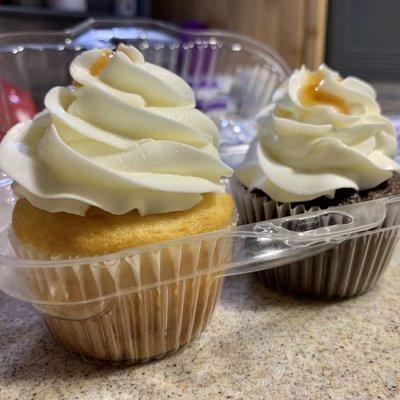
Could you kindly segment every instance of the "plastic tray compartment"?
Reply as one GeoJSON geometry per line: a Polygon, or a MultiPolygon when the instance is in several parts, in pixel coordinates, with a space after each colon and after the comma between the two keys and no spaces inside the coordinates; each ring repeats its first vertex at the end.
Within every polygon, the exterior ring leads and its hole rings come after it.
{"type": "MultiPolygon", "coordinates": [[[[350,240],[364,240],[366,256],[379,262],[381,272],[387,265],[398,240],[399,220],[390,227],[381,227],[395,208],[399,211],[400,197],[395,197],[261,222],[182,239],[131,249],[103,256],[83,258],[53,259],[26,246],[21,246],[13,236],[10,220],[14,200],[9,186],[4,186],[1,193],[0,272],[0,289],[11,296],[29,303],[39,310],[55,338],[69,351],[89,360],[136,363],[160,357],[172,352],[196,339],[206,327],[211,318],[225,276],[269,269],[307,257],[315,257],[333,249],[344,251],[340,246],[350,240]],[[373,239],[378,234],[380,246],[373,239]]],[[[370,276],[371,282],[378,277],[370,276]]]]}

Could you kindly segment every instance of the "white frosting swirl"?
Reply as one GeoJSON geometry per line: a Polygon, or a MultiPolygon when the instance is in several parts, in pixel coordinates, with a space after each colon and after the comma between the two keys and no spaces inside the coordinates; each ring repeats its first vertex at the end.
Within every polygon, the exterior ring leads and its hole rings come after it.
{"type": "Polygon", "coordinates": [[[365,82],[353,77],[342,78],[335,72],[322,65],[317,72],[310,72],[304,67],[295,71],[291,76],[274,94],[273,104],[262,112],[258,119],[258,137],[251,145],[244,163],[236,173],[239,180],[250,190],[259,189],[276,201],[283,202],[295,202],[311,200],[321,196],[333,198],[337,189],[344,188],[351,188],[359,191],[375,187],[392,176],[393,172],[399,170],[399,166],[393,159],[396,153],[397,145],[394,127],[388,119],[380,115],[380,109],[376,101],[376,94],[373,88],[365,82]]]}
{"type": "Polygon", "coordinates": [[[218,158],[218,129],[208,117],[194,108],[195,102],[192,90],[181,78],[158,66],[145,62],[141,53],[136,48],[120,45],[111,58],[105,60],[104,49],[89,50],[75,58],[70,67],[70,73],[79,87],[57,87],[50,90],[45,99],[46,110],[36,116],[33,121],[19,124],[10,130],[0,145],[0,168],[17,182],[16,193],[25,197],[36,207],[52,212],[63,211],[84,216],[89,206],[95,206],[114,214],[123,214],[136,208],[143,215],[189,209],[202,200],[202,193],[225,191],[219,178],[231,174],[231,170],[218,158]]]}

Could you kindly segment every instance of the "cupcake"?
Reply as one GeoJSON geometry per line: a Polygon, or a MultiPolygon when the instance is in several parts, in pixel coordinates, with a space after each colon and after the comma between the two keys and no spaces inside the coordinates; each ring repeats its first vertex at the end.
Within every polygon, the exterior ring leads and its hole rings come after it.
{"type": "MultiPolygon", "coordinates": [[[[394,160],[397,148],[396,133],[390,121],[381,114],[374,89],[368,83],[353,77],[342,78],[339,74],[322,65],[317,71],[312,72],[303,67],[295,71],[285,83],[274,94],[273,103],[262,112],[257,119],[257,137],[250,147],[243,164],[235,173],[232,184],[242,223],[248,223],[381,198],[400,194],[399,166],[394,160]]],[[[301,294],[328,297],[344,297],[362,293],[373,286],[385,268],[393,250],[398,229],[389,229],[347,240],[320,254],[277,268],[261,272],[260,277],[268,287],[301,294]]],[[[387,209],[387,216],[381,228],[398,225],[400,214],[397,204],[390,204],[387,209]]]]}
{"type": "Polygon", "coordinates": [[[221,177],[231,175],[231,170],[218,157],[218,130],[209,118],[196,109],[193,92],[181,78],[158,66],[147,63],[138,49],[121,45],[115,50],[97,49],[84,52],[75,58],[70,67],[74,85],[50,89],[45,99],[45,109],[31,121],[18,124],[9,131],[0,145],[0,168],[15,181],[14,190],[18,198],[14,211],[9,236],[17,256],[24,259],[54,261],[54,265],[21,269],[20,284],[37,298],[35,306],[42,312],[47,325],[58,341],[72,352],[88,359],[135,362],[157,358],[174,351],[197,337],[207,325],[219,294],[222,278],[212,271],[199,277],[184,278],[202,269],[220,265],[230,260],[230,243],[228,238],[174,241],[172,245],[131,253],[125,250],[231,227],[236,222],[233,201],[221,182],[221,177]]]}

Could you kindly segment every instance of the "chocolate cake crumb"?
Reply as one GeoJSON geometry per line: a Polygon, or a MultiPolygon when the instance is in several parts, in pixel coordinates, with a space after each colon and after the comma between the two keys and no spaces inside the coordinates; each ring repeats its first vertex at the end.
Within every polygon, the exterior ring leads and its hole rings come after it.
{"type": "MultiPolygon", "coordinates": [[[[316,206],[322,209],[327,209],[325,208],[340,206],[378,199],[400,194],[400,176],[396,174],[387,180],[374,188],[357,192],[353,189],[338,189],[335,194],[335,197],[332,199],[322,196],[313,200],[304,202],[295,202],[291,203],[292,207],[299,205],[304,205],[306,209],[309,209],[316,206]]],[[[269,197],[260,190],[257,189],[251,192],[261,197],[269,197]]]]}

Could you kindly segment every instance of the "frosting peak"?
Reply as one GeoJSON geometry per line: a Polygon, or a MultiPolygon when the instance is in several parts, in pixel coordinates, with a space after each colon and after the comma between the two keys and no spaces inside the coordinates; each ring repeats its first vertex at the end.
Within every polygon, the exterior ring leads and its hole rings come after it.
{"type": "Polygon", "coordinates": [[[137,48],[120,45],[116,51],[98,49],[87,51],[75,58],[69,69],[75,84],[71,87],[57,87],[50,90],[45,99],[45,110],[32,121],[19,124],[12,128],[0,144],[0,168],[17,182],[16,193],[27,198],[34,206],[52,212],[64,211],[84,216],[89,206],[95,206],[114,214],[123,214],[136,208],[141,215],[189,209],[202,200],[202,193],[225,191],[220,178],[231,174],[231,170],[218,157],[218,129],[208,117],[194,108],[195,102],[192,90],[181,78],[158,66],[147,63],[137,48]]]}
{"type": "Polygon", "coordinates": [[[352,188],[356,190],[365,190],[376,186],[389,178],[399,167],[393,159],[396,153],[397,146],[395,130],[390,121],[381,115],[374,90],[368,83],[353,77],[341,78],[339,74],[322,65],[319,70],[312,72],[303,67],[295,71],[287,81],[275,92],[272,105],[266,108],[258,117],[258,137],[252,144],[246,157],[244,164],[237,172],[238,179],[251,190],[260,189],[276,201],[287,202],[307,201],[321,196],[334,197],[336,190],[342,188],[352,188]]]}

